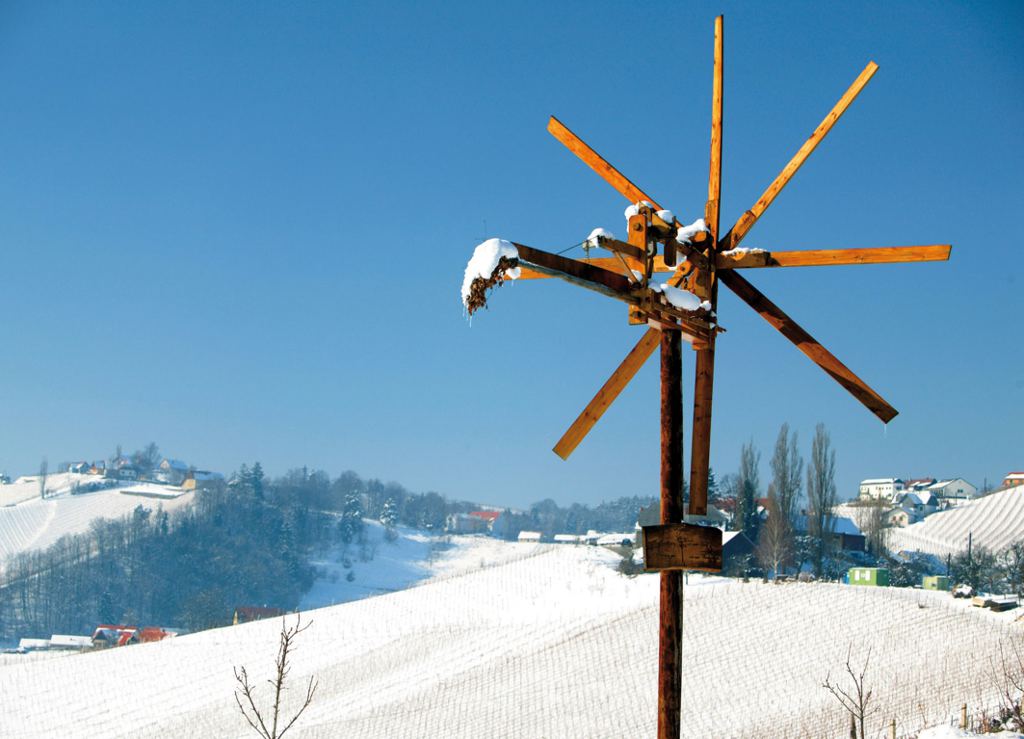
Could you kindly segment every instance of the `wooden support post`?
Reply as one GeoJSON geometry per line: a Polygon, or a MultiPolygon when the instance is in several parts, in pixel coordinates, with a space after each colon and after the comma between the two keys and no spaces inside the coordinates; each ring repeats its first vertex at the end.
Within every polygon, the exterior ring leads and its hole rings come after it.
{"type": "MultiPolygon", "coordinates": [[[[682,420],[682,395],[681,374],[682,370],[681,339],[677,331],[663,331],[661,338],[661,524],[681,523],[683,511],[681,496],[683,427],[682,420]]],[[[682,573],[677,570],[660,572],[660,600],[658,714],[658,739],[679,739],[681,732],[681,656],[682,634],[682,573]]]]}
{"type": "MultiPolygon", "coordinates": [[[[647,215],[645,210],[642,214],[631,216],[628,220],[628,243],[638,249],[645,256],[647,251],[648,231],[647,215]]],[[[646,262],[631,256],[626,259],[630,269],[645,275],[640,281],[646,286],[646,262]]],[[[629,311],[629,324],[634,325],[641,325],[647,322],[646,317],[641,314],[638,309],[631,307],[629,311]]]]}

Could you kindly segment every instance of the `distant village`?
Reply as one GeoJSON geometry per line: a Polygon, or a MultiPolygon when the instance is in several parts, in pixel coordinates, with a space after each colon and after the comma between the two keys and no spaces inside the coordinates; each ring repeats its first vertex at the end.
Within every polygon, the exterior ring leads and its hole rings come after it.
{"type": "MultiPolygon", "coordinates": [[[[922,521],[931,514],[961,506],[982,496],[977,487],[962,478],[938,479],[930,477],[905,480],[892,477],[862,480],[856,497],[835,507],[829,528],[835,551],[850,553],[865,553],[867,537],[862,529],[864,509],[881,509],[883,526],[891,528],[903,528],[922,521]]],[[[638,545],[641,527],[660,523],[658,506],[640,510],[634,531],[609,533],[590,530],[586,534],[556,533],[514,529],[521,512],[505,509],[482,509],[447,515],[445,531],[451,534],[478,534],[530,543],[544,543],[631,548],[638,545]]],[[[723,530],[723,571],[736,571],[735,565],[753,556],[757,545],[742,532],[734,530],[737,500],[727,496],[709,504],[707,515],[698,517],[686,516],[687,522],[716,527],[723,530]]],[[[989,492],[996,492],[1024,484],[1024,472],[1016,471],[1007,474],[998,488],[989,492]]],[[[808,535],[808,519],[805,511],[794,519],[794,535],[808,535]]],[[[768,519],[768,498],[757,498],[757,515],[762,521],[768,519]]]]}
{"type": "Polygon", "coordinates": [[[180,460],[169,458],[162,458],[159,462],[152,466],[139,459],[118,454],[112,460],[84,461],[64,463],[58,467],[58,472],[98,475],[110,480],[148,482],[179,487],[185,490],[198,490],[216,488],[225,485],[225,477],[220,473],[207,470],[200,470],[180,460]]]}

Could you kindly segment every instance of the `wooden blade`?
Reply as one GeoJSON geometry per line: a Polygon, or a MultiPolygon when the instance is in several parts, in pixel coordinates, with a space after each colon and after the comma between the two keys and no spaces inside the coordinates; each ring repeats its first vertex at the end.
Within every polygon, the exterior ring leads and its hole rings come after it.
{"type": "Polygon", "coordinates": [[[520,244],[515,243],[521,264],[526,268],[560,278],[616,298],[624,299],[629,297],[632,289],[631,281],[621,274],[587,263],[561,256],[520,244]]]}
{"type": "Polygon", "coordinates": [[[716,245],[719,232],[720,218],[721,177],[722,159],[724,58],[723,49],[724,39],[723,16],[718,16],[715,21],[714,64],[710,161],[708,188],[708,199],[705,211],[705,220],[712,236],[712,243],[716,245]]]}
{"type": "Polygon", "coordinates": [[[815,363],[819,366],[885,423],[889,422],[898,412],[801,327],[796,322],[739,274],[732,270],[722,270],[718,275],[720,281],[730,288],[738,297],[749,305],[815,363]]]}
{"type": "Polygon", "coordinates": [[[600,418],[610,405],[653,353],[660,346],[661,332],[654,329],[648,329],[640,340],[613,373],[555,446],[553,451],[563,459],[567,459],[600,418]]]}
{"type": "MultiPolygon", "coordinates": [[[[707,514],[707,487],[710,462],[710,447],[713,389],[715,336],[712,332],[706,347],[698,351],[695,366],[694,394],[688,514],[702,516],[707,514]]],[[[712,106],[712,120],[708,199],[705,210],[705,220],[711,235],[712,246],[708,251],[709,258],[714,260],[714,252],[717,248],[720,225],[721,174],[722,162],[724,74],[724,37],[723,16],[718,16],[715,21],[714,67],[712,106]]],[[[707,271],[707,286],[712,304],[717,311],[717,278],[715,268],[707,271]]]]}
{"type": "Polygon", "coordinates": [[[730,252],[721,253],[717,256],[716,265],[719,269],[741,269],[750,268],[869,264],[937,261],[949,260],[951,244],[933,245],[821,250],[730,252]]]}
{"type": "MultiPolygon", "coordinates": [[[[552,116],[549,121],[548,129],[551,134],[574,153],[628,200],[634,203],[644,200],[649,201],[655,210],[663,209],[660,205],[591,148],[556,118],[552,116]]],[[[691,245],[677,244],[676,248],[691,259],[699,256],[699,252],[691,245]]],[[[678,228],[682,225],[676,218],[672,225],[678,228]]]]}
{"type": "Polygon", "coordinates": [[[870,62],[817,128],[761,196],[751,209],[745,212],[722,241],[719,248],[724,251],[736,248],[752,227],[835,124],[842,115],[871,79],[878,67],[874,62],[870,62]]]}
{"type": "MultiPolygon", "coordinates": [[[[610,271],[625,275],[627,271],[622,261],[617,257],[599,257],[582,260],[576,260],[584,264],[592,265],[610,271]]],[[[536,271],[521,263],[520,267],[522,271],[519,280],[528,279],[538,279],[552,277],[553,275],[536,271]]],[[[674,268],[666,265],[663,256],[659,254],[654,256],[654,272],[659,273],[672,272],[674,268]]]]}
{"type": "Polygon", "coordinates": [[[598,154],[556,118],[552,116],[549,121],[548,130],[551,134],[611,185],[617,191],[633,203],[643,200],[647,200],[653,204],[656,210],[661,210],[660,206],[656,203],[638,187],[598,154]]]}

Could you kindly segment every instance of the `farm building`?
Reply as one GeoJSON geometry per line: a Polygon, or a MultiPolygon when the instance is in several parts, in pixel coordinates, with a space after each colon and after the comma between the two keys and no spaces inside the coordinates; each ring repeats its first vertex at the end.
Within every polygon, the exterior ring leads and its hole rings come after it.
{"type": "Polygon", "coordinates": [[[232,621],[233,625],[272,618],[283,617],[286,612],[282,609],[270,607],[244,606],[235,608],[232,621]]]}
{"type": "Polygon", "coordinates": [[[85,649],[93,646],[92,640],[91,636],[53,634],[49,640],[51,649],[85,649]]]}
{"type": "Polygon", "coordinates": [[[904,485],[903,481],[897,478],[878,478],[864,480],[860,483],[859,490],[859,497],[863,499],[883,499],[887,500],[891,499],[895,494],[904,490],[904,485]]]}
{"type": "Polygon", "coordinates": [[[848,570],[848,582],[850,585],[873,586],[885,587],[889,585],[889,574],[888,570],[884,568],[866,567],[855,567],[848,570]]]}
{"type": "Polygon", "coordinates": [[[522,531],[518,534],[517,541],[521,542],[538,543],[542,540],[542,536],[541,532],[531,531],[522,531]]]}
{"type": "Polygon", "coordinates": [[[462,534],[469,534],[486,533],[488,530],[488,522],[484,519],[469,514],[459,513],[449,514],[446,518],[445,531],[449,533],[462,534]]]}
{"type": "MultiPolygon", "coordinates": [[[[852,519],[844,516],[830,516],[826,521],[826,528],[831,530],[833,543],[840,549],[846,551],[865,551],[865,537],[852,519]]],[[[795,517],[794,524],[794,531],[798,534],[806,534],[808,530],[808,520],[806,515],[801,514],[795,517]]]]}
{"type": "Polygon", "coordinates": [[[977,497],[977,488],[962,478],[954,478],[956,479],[941,480],[926,488],[943,501],[945,507],[960,505],[977,497]]]}
{"type": "Polygon", "coordinates": [[[496,510],[479,510],[475,511],[471,511],[468,515],[472,517],[477,518],[484,521],[488,531],[492,530],[495,521],[499,516],[501,512],[496,510]]]}
{"type": "Polygon", "coordinates": [[[723,571],[729,570],[730,563],[737,562],[743,557],[752,556],[754,552],[754,545],[744,533],[736,531],[725,531],[722,536],[722,557],[723,571]]]}
{"type": "Polygon", "coordinates": [[[180,485],[184,482],[189,472],[189,467],[185,462],[175,459],[165,458],[159,464],[153,474],[154,480],[168,484],[175,485],[180,485]]]}
{"type": "Polygon", "coordinates": [[[572,534],[556,534],[553,538],[554,543],[565,544],[578,544],[583,543],[583,536],[572,534]]]}
{"type": "Polygon", "coordinates": [[[1019,471],[1017,472],[1009,472],[1002,482],[1001,487],[1008,488],[1018,486],[1024,486],[1024,472],[1019,471]]]}
{"type": "Polygon", "coordinates": [[[204,470],[191,470],[182,484],[183,489],[199,491],[208,490],[216,490],[223,489],[225,485],[225,478],[221,473],[204,470]]]}
{"type": "Polygon", "coordinates": [[[926,590],[930,590],[948,592],[950,589],[950,581],[948,576],[940,575],[932,575],[922,577],[922,588],[926,590]]]}
{"type": "Polygon", "coordinates": [[[124,646],[137,641],[137,627],[124,625],[102,624],[96,628],[91,638],[93,648],[104,648],[116,646],[124,646]]]}

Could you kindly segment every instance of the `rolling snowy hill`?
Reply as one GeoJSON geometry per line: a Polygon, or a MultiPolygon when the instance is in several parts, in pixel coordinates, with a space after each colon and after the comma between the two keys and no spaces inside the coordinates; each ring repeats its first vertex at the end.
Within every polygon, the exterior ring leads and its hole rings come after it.
{"type": "Polygon", "coordinates": [[[128,514],[139,505],[152,511],[161,506],[170,511],[190,503],[195,493],[182,493],[181,489],[145,483],[87,493],[71,494],[73,484],[86,484],[102,480],[99,476],[68,474],[50,476],[47,481],[47,499],[39,498],[39,484],[37,480],[0,486],[0,571],[8,557],[19,552],[47,547],[63,536],[87,531],[91,521],[97,518],[115,518],[128,514]]]}
{"type": "MultiPolygon", "coordinates": [[[[598,547],[507,545],[508,560],[461,575],[449,575],[408,590],[308,612],[312,627],[299,638],[286,710],[301,700],[299,684],[312,674],[320,681],[313,703],[289,734],[298,737],[629,737],[655,734],[657,647],[657,577],[625,578],[615,570],[618,557],[598,547]]],[[[878,727],[896,717],[901,735],[946,720],[964,701],[974,708],[994,701],[990,662],[1003,640],[1021,635],[1013,614],[971,608],[941,593],[821,584],[766,584],[693,577],[685,590],[684,677],[684,732],[687,737],[841,736],[847,726],[841,711],[820,684],[827,674],[838,675],[849,648],[857,664],[871,651],[868,680],[885,712],[877,717],[878,727]]],[[[256,681],[270,676],[280,622],[268,621],[209,631],[156,643],[53,659],[0,661],[0,694],[18,697],[0,704],[0,736],[249,736],[233,700],[233,666],[245,665],[256,681]]]]}
{"type": "Polygon", "coordinates": [[[918,523],[902,528],[894,528],[890,534],[889,547],[893,550],[919,551],[943,557],[966,550],[968,537],[972,535],[974,547],[984,547],[996,553],[1003,551],[1012,543],[1024,540],[1024,486],[1016,486],[981,498],[953,509],[933,514],[918,523]]]}

